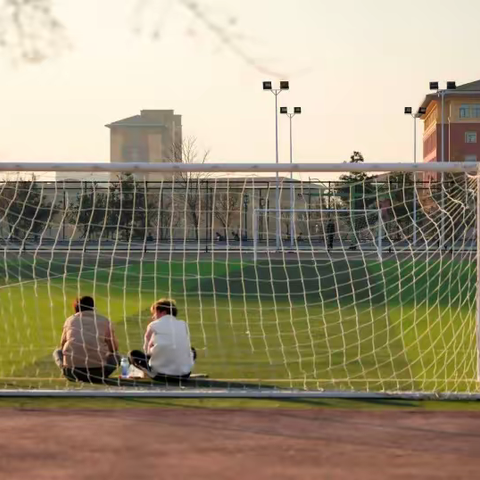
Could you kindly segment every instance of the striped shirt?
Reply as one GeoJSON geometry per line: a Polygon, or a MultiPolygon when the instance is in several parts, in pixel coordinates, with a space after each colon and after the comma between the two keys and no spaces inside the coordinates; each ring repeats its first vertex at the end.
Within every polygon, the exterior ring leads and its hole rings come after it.
{"type": "Polygon", "coordinates": [[[107,358],[111,353],[118,351],[118,343],[115,337],[113,326],[110,320],[94,311],[83,311],[73,315],[66,320],[63,329],[61,344],[64,357],[64,367],[69,368],[100,368],[106,364],[107,358]]]}

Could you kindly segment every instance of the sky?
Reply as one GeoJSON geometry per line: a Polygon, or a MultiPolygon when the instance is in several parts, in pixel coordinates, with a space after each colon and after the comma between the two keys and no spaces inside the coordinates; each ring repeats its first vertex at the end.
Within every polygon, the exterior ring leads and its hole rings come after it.
{"type": "MultiPolygon", "coordinates": [[[[30,64],[13,61],[8,52],[0,51],[0,161],[79,162],[109,162],[109,132],[104,124],[139,113],[141,109],[173,109],[183,115],[184,135],[195,136],[202,147],[210,149],[210,162],[274,162],[274,96],[262,90],[262,80],[290,80],[291,90],[279,96],[279,106],[302,106],[303,114],[294,119],[294,157],[296,162],[339,162],[347,160],[354,149],[362,152],[368,162],[413,161],[413,120],[403,114],[404,106],[418,107],[428,88],[429,80],[456,80],[458,84],[480,79],[479,49],[480,31],[477,27],[480,10],[479,0],[457,0],[454,4],[445,0],[249,0],[196,0],[207,20],[227,32],[237,51],[224,44],[204,23],[196,19],[181,0],[56,0],[53,9],[68,33],[68,45],[42,63],[30,64]]],[[[280,118],[280,162],[289,162],[288,118],[280,118]]],[[[417,150],[421,159],[421,139],[417,150]]]]}

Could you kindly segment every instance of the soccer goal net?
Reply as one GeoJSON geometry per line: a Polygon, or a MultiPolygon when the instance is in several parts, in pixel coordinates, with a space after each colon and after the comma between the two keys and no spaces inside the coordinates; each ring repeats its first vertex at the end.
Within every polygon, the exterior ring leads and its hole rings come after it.
{"type": "Polygon", "coordinates": [[[294,165],[128,165],[123,173],[118,165],[39,165],[36,172],[31,165],[16,165],[0,176],[0,395],[34,392],[166,395],[313,395],[428,394],[473,395],[479,394],[479,328],[478,177],[473,166],[467,164],[403,165],[375,165],[324,164],[294,165]],[[144,341],[152,316],[151,305],[160,298],[173,298],[196,356],[193,368],[186,367],[180,350],[190,346],[166,328],[144,341]],[[168,372],[152,360],[143,371],[129,369],[127,358],[131,350],[152,354],[152,345],[168,357],[168,372]],[[73,301],[86,295],[94,299],[94,309],[74,312],[73,301]]]}

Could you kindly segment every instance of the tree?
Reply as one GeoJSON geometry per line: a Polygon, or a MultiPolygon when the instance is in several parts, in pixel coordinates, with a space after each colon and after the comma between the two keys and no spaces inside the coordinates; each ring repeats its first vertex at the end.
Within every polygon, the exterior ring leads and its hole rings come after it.
{"type": "Polygon", "coordinates": [[[23,241],[27,241],[29,237],[34,236],[37,240],[39,234],[45,232],[58,208],[44,195],[44,189],[38,182],[33,174],[30,180],[6,180],[0,188],[0,208],[4,215],[3,219],[7,222],[7,227],[9,232],[8,239],[23,241]]]}
{"type": "Polygon", "coordinates": [[[223,187],[217,187],[217,191],[214,197],[214,216],[220,223],[223,229],[225,238],[228,238],[228,233],[232,225],[236,213],[238,213],[240,209],[242,195],[240,191],[231,190],[227,181],[226,187],[224,191],[220,190],[223,187]]]}
{"type": "MultiPolygon", "coordinates": [[[[341,175],[340,180],[346,183],[358,183],[362,182],[367,179],[371,178],[364,172],[349,172],[351,173],[341,175]]],[[[355,164],[364,163],[364,157],[362,153],[358,151],[354,151],[350,157],[349,164],[355,164]]]]}
{"type": "Polygon", "coordinates": [[[125,241],[138,240],[144,240],[148,235],[148,230],[152,225],[158,206],[152,201],[149,205],[147,194],[146,182],[136,180],[134,175],[130,174],[120,174],[118,180],[110,183],[108,205],[108,227],[112,235],[115,234],[125,241]]]}
{"type": "MultiPolygon", "coordinates": [[[[370,209],[377,209],[377,186],[373,184],[374,177],[363,172],[349,172],[351,173],[341,175],[340,178],[341,183],[336,186],[336,195],[340,197],[343,207],[351,211],[349,224],[352,228],[355,238],[360,230],[365,227],[365,216],[353,213],[354,210],[364,211],[370,209]]],[[[362,153],[358,151],[354,151],[350,158],[350,164],[364,163],[364,157],[362,153]]]]}
{"type": "MultiPolygon", "coordinates": [[[[375,193],[375,188],[372,184],[373,176],[370,176],[364,172],[349,172],[351,173],[341,175],[340,178],[341,184],[337,186],[337,195],[339,195],[345,207],[354,210],[366,209],[376,202],[376,198],[371,195],[375,193]]],[[[350,163],[353,164],[364,163],[364,158],[360,151],[354,151],[350,158],[350,163]]]]}
{"type": "Polygon", "coordinates": [[[148,193],[149,217],[149,221],[152,231],[156,232],[156,238],[159,240],[167,240],[170,238],[171,232],[176,226],[178,219],[178,215],[175,209],[174,203],[172,199],[172,192],[164,187],[153,192],[149,191],[148,193]]]}
{"type": "MultiPolygon", "coordinates": [[[[199,172],[181,172],[175,175],[174,182],[174,193],[175,209],[181,214],[186,212],[187,223],[184,228],[193,227],[195,238],[198,242],[202,219],[207,211],[206,205],[208,198],[206,190],[206,181],[210,174],[199,172]]],[[[210,151],[207,149],[200,151],[197,145],[197,139],[194,137],[188,137],[180,143],[175,143],[172,147],[171,161],[180,163],[191,164],[202,164],[207,163],[210,151]]]]}
{"type": "Polygon", "coordinates": [[[97,182],[82,182],[82,190],[77,196],[76,204],[68,205],[66,219],[76,226],[76,230],[80,232],[80,238],[88,240],[95,238],[96,234],[103,232],[105,221],[105,216],[108,216],[107,207],[107,194],[105,187],[101,188],[97,182]]]}
{"type": "Polygon", "coordinates": [[[417,208],[418,206],[418,197],[415,193],[415,187],[413,174],[409,173],[393,173],[388,175],[386,183],[381,192],[379,197],[384,197],[387,202],[388,206],[382,213],[387,222],[387,226],[390,226],[389,232],[393,239],[402,238],[406,238],[413,234],[413,222],[414,202],[417,198],[417,208]]]}

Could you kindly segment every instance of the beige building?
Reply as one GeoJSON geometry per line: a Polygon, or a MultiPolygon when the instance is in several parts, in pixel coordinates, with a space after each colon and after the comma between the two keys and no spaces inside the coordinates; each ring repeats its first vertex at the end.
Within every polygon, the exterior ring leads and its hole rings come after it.
{"type": "Polygon", "coordinates": [[[158,163],[176,161],[181,161],[182,130],[181,115],[175,114],[174,110],[142,110],[140,114],[110,123],[106,127],[110,129],[110,163],[158,163]]]}

